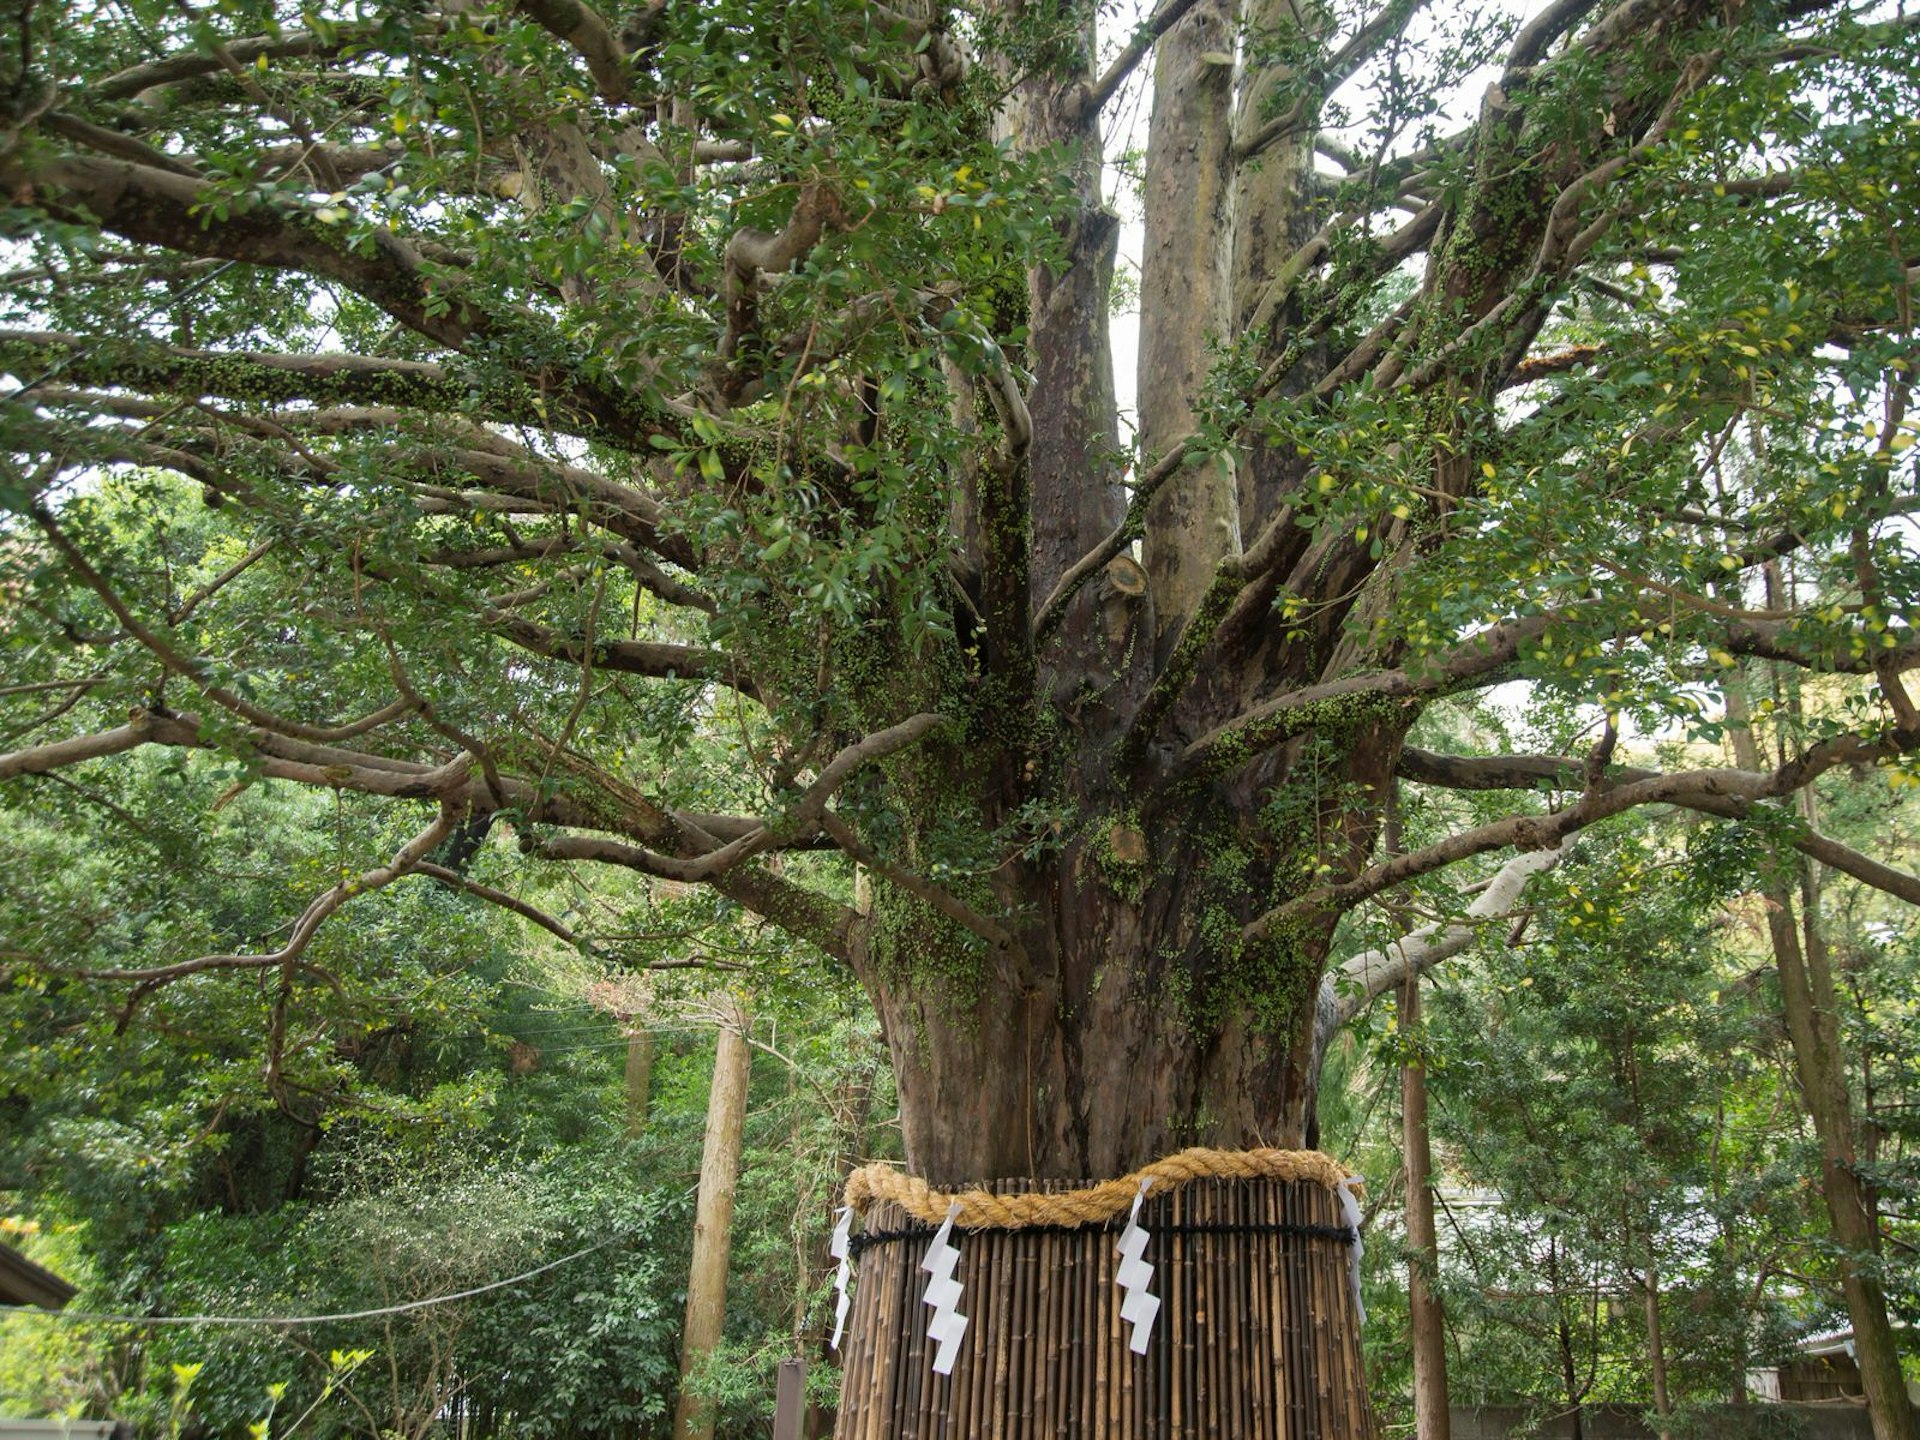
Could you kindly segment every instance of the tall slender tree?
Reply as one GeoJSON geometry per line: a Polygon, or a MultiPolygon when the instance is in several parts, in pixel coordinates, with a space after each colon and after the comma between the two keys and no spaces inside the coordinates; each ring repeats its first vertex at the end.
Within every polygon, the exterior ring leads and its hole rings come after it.
{"type": "MultiPolygon", "coordinates": [[[[1876,1440],[1913,1440],[1920,1431],[1907,1391],[1878,1266],[1882,1242],[1873,1207],[1871,1182],[1861,1175],[1845,1056],[1838,1035],[1840,1010],[1822,917],[1817,871],[1805,855],[1772,854],[1763,885],[1767,931],[1778,973],[1782,1007],[1800,1093],[1821,1152],[1820,1185],[1836,1244],[1839,1278],[1876,1440]]],[[[1741,764],[1757,762],[1759,745],[1741,678],[1728,680],[1726,694],[1734,750],[1741,764]]]]}
{"type": "MultiPolygon", "coordinates": [[[[1408,1294],[1415,1430],[1418,1440],[1450,1440],[1450,1416],[1444,1305],[1438,1290],[1438,1238],[1435,1212],[1433,1164],[1427,1114],[1426,1061],[1411,1047],[1401,1062],[1402,1124],[1407,1190],[1404,1219],[1408,1254],[1408,1294]]],[[[1407,1047],[1423,1044],[1419,1029],[1419,975],[1410,973],[1401,989],[1401,1017],[1407,1047]]]]}

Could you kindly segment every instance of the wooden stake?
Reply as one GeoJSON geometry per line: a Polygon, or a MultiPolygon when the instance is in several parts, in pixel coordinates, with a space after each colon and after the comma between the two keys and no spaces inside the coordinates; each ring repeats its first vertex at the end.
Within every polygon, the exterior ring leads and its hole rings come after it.
{"type": "Polygon", "coordinates": [[[722,1336],[735,1187],[738,1175],[752,1051],[743,1037],[748,1018],[737,1006],[729,1024],[719,1028],[710,1092],[695,1218],[693,1253],[682,1338],[681,1391],[677,1399],[672,1432],[676,1440],[712,1440],[715,1421],[711,1405],[693,1395],[685,1382],[702,1368],[722,1336]]]}

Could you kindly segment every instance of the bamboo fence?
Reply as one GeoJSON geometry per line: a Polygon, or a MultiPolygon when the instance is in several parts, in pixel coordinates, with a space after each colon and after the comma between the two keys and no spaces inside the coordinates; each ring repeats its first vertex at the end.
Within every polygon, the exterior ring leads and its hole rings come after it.
{"type": "MultiPolygon", "coordinates": [[[[953,1231],[968,1327],[951,1376],[934,1373],[922,1297],[928,1277],[919,1267],[935,1227],[884,1200],[867,1207],[846,1339],[836,1440],[1056,1440],[1060,1437],[1143,1440],[1225,1437],[1240,1440],[1369,1440],[1373,1434],[1361,1365],[1359,1325],[1350,1278],[1350,1246],[1335,1192],[1319,1182],[1264,1178],[1199,1179],[1146,1201],[1140,1211],[1161,1309],[1144,1356],[1131,1353],[1114,1271],[1124,1214],[1104,1224],[953,1231]]],[[[1074,1186],[1008,1180],[983,1187],[995,1194],[1056,1193],[1074,1186]]]]}

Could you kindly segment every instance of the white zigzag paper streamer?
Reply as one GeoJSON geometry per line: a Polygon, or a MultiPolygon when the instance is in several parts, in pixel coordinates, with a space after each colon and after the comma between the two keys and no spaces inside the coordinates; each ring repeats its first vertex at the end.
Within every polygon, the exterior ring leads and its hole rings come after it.
{"type": "Polygon", "coordinates": [[[1144,1177],[1132,1205],[1129,1220],[1118,1241],[1117,1248],[1121,1261],[1116,1274],[1117,1283],[1124,1296],[1120,1316],[1132,1326],[1129,1348],[1137,1356],[1146,1352],[1153,1326],[1161,1305],[1161,1300],[1148,1289],[1154,1274],[1154,1267],[1143,1259],[1150,1234],[1138,1223],[1138,1215],[1151,1183],[1151,1177],[1144,1177]]]}
{"type": "Polygon", "coordinates": [[[1343,1221],[1352,1231],[1350,1274],[1358,1322],[1364,1324],[1366,1316],[1361,1294],[1361,1269],[1364,1247],[1361,1236],[1362,1214],[1353,1191],[1361,1182],[1360,1177],[1347,1177],[1339,1182],[1337,1192],[1341,1206],[1343,1221]]]}
{"type": "Polygon", "coordinates": [[[849,1290],[851,1274],[850,1245],[852,1209],[849,1205],[837,1208],[837,1224],[830,1241],[829,1254],[838,1262],[835,1280],[836,1298],[834,1330],[830,1342],[830,1349],[838,1350],[850,1308],[849,1290]]]}
{"type": "Polygon", "coordinates": [[[961,1253],[948,1240],[961,1206],[954,1201],[919,1267],[931,1275],[924,1297],[924,1303],[932,1307],[933,1313],[927,1325],[927,1337],[938,1344],[932,1367],[937,1374],[950,1375],[957,1357],[960,1342],[967,1329],[969,1318],[956,1310],[964,1288],[953,1276],[961,1253]]]}

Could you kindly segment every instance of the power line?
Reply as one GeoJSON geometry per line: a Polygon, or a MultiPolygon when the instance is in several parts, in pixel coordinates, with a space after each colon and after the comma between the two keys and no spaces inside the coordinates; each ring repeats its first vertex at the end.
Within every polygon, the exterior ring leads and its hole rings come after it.
{"type": "Polygon", "coordinates": [[[620,1234],[517,1275],[466,1290],[385,1307],[349,1312],[302,1316],[222,1316],[218,1315],[152,1316],[66,1310],[49,1311],[30,1306],[0,1305],[0,1314],[30,1314],[49,1319],[111,1323],[153,1327],[186,1325],[301,1326],[384,1317],[455,1302],[516,1285],[618,1243],[627,1236],[620,1234]]]}
{"type": "MultiPolygon", "coordinates": [[[[636,1035],[712,1035],[715,1025],[617,1025],[622,1033],[610,1041],[593,1041],[593,1044],[625,1044],[636,1035]]],[[[567,1031],[537,1031],[531,1028],[516,1032],[509,1029],[495,1029],[482,1038],[500,1041],[516,1041],[525,1035],[562,1035],[566,1037],[579,1037],[583,1035],[598,1035],[606,1028],[593,1025],[584,1029],[571,1029],[567,1031]]],[[[570,1047],[563,1044],[541,1044],[540,1050],[565,1050],[570,1047]]]]}

